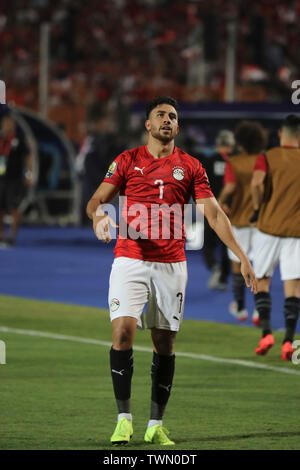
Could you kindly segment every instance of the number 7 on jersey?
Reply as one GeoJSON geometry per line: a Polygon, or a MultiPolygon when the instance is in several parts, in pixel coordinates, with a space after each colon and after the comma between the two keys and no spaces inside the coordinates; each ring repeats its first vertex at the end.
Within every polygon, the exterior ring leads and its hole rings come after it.
{"type": "Polygon", "coordinates": [[[159,199],[163,199],[163,193],[164,187],[163,180],[159,179],[158,179],[154,181],[155,186],[156,185],[158,184],[159,186],[159,199]]]}

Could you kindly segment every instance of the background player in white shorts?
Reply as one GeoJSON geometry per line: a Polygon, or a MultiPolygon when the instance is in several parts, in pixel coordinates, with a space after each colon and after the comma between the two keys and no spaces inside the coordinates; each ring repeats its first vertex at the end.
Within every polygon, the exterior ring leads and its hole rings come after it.
{"type": "MultiPolygon", "coordinates": [[[[224,179],[224,186],[219,198],[219,202],[221,206],[227,213],[233,228],[234,233],[240,245],[247,255],[251,257],[252,248],[255,228],[250,225],[250,218],[253,213],[253,206],[250,187],[254,166],[258,155],[265,149],[266,143],[266,133],[263,127],[257,122],[245,121],[241,121],[236,127],[234,135],[236,143],[238,147],[238,153],[228,158],[226,164],[224,179]]],[[[240,321],[245,321],[248,317],[248,312],[245,306],[245,285],[243,277],[240,270],[240,261],[231,250],[228,250],[229,257],[232,263],[232,288],[234,300],[229,306],[229,312],[240,321]]]]}
{"type": "Polygon", "coordinates": [[[128,443],[133,432],[130,400],[133,369],[133,347],[135,332],[144,306],[148,301],[147,323],[150,328],[154,352],[151,371],[152,388],[150,418],[144,440],[162,445],[173,445],[162,425],[163,414],[170,395],[173,379],[175,363],[174,347],[175,339],[182,318],[187,276],[184,246],[185,240],[182,213],[178,221],[178,214],[170,215],[168,209],[176,203],[179,209],[193,197],[196,203],[204,206],[205,214],[211,226],[225,243],[241,261],[241,270],[248,287],[256,291],[256,280],[250,262],[234,237],[229,220],[219,206],[210,189],[205,172],[200,162],[175,146],[174,140],[179,131],[176,101],[169,97],[159,97],[148,104],[145,125],[148,132],[148,143],[133,150],[125,151],[111,164],[104,180],[87,205],[87,214],[92,219],[95,233],[99,240],[110,242],[109,224],[115,225],[113,221],[101,211],[101,205],[112,200],[117,193],[127,198],[127,204],[123,207],[118,238],[115,249],[115,259],[111,273],[109,295],[112,326],[112,347],[110,353],[110,362],[114,391],[119,413],[117,425],[111,439],[112,444],[128,443]],[[152,220],[150,208],[154,204],[163,209],[152,220]],[[140,237],[136,239],[131,235],[132,229],[138,219],[140,237]],[[164,236],[164,231],[170,228],[170,236],[164,236]],[[167,223],[169,217],[171,224],[167,223]]]}
{"type": "Polygon", "coordinates": [[[290,115],[285,120],[279,133],[280,141],[280,147],[270,149],[258,158],[255,166],[252,183],[252,191],[253,203],[255,211],[252,220],[257,222],[258,231],[255,237],[254,262],[254,268],[258,281],[258,292],[255,296],[256,309],[259,313],[262,336],[259,345],[255,350],[255,354],[264,355],[274,344],[274,338],[271,331],[270,314],[271,310],[270,281],[276,266],[279,261],[284,288],[285,301],[284,305],[285,325],[286,329],[281,352],[281,360],[290,360],[294,351],[292,345],[296,329],[299,312],[300,282],[300,193],[299,189],[300,175],[300,120],[298,116],[290,115]]]}

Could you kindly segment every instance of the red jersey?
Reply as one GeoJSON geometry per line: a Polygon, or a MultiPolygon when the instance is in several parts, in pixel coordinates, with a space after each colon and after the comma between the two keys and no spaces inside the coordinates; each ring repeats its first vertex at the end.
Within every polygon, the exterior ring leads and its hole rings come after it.
{"type": "Polygon", "coordinates": [[[171,155],[161,158],[154,158],[148,150],[147,146],[142,146],[126,151],[119,155],[111,165],[103,181],[117,186],[120,190],[120,196],[126,196],[126,203],[123,208],[121,218],[126,220],[126,227],[135,226],[142,236],[136,239],[130,233],[130,228],[125,234],[121,232],[121,219],[119,234],[114,252],[116,257],[123,256],[147,261],[166,262],[177,262],[186,260],[184,248],[185,239],[183,219],[184,215],[183,211],[184,205],[188,203],[192,196],[194,200],[213,197],[205,171],[200,162],[176,147],[171,155]],[[179,222],[178,215],[180,219],[180,238],[176,229],[179,222]],[[170,230],[167,239],[164,235],[165,228],[170,230]],[[164,226],[165,215],[169,223],[164,226]],[[171,211],[172,207],[176,209],[175,212],[171,211]]]}
{"type": "MultiPolygon", "coordinates": [[[[229,160],[227,160],[224,177],[224,184],[229,183],[236,183],[236,177],[233,169],[231,164],[229,160]]],[[[260,154],[257,158],[254,169],[253,171],[257,170],[261,170],[267,172],[267,164],[266,159],[264,154],[260,154]]]]}
{"type": "Polygon", "coordinates": [[[227,159],[225,168],[224,179],[224,184],[231,183],[236,183],[236,179],[235,174],[231,165],[228,159],[227,159]]]}
{"type": "Polygon", "coordinates": [[[260,170],[266,173],[268,172],[268,167],[266,158],[264,154],[260,154],[257,159],[254,167],[254,171],[260,170]]]}
{"type": "MultiPolygon", "coordinates": [[[[254,171],[258,171],[259,170],[265,172],[263,173],[268,173],[268,165],[267,160],[265,154],[262,154],[258,156],[258,157],[255,164],[254,171]]],[[[289,145],[285,145],[279,148],[288,149],[298,149],[298,147],[288,146],[289,145]]]]}

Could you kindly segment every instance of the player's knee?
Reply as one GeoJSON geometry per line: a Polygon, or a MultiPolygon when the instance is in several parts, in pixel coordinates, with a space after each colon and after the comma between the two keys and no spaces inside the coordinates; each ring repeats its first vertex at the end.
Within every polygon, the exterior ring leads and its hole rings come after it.
{"type": "Polygon", "coordinates": [[[152,331],[152,336],[153,344],[156,350],[157,354],[162,355],[173,355],[174,353],[174,348],[176,332],[164,331],[152,331]]]}
{"type": "Polygon", "coordinates": [[[119,350],[127,350],[132,348],[133,344],[133,335],[132,330],[126,327],[121,327],[116,331],[114,332],[113,341],[113,348],[119,350]]]}

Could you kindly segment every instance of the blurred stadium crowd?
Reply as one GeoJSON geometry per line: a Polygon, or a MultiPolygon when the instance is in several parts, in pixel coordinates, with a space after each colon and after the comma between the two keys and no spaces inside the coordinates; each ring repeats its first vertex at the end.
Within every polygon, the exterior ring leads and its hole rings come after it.
{"type": "Polygon", "coordinates": [[[2,0],[0,8],[0,77],[9,85],[7,93],[8,101],[34,110],[38,110],[38,93],[40,25],[46,22],[50,24],[50,37],[49,118],[63,124],[69,137],[79,143],[85,133],[84,123],[87,107],[95,102],[109,103],[111,107],[122,104],[126,107],[132,102],[148,100],[159,94],[175,95],[179,101],[224,101],[225,61],[228,23],[235,21],[237,26],[237,72],[236,101],[285,101],[290,95],[290,84],[300,70],[300,59],[298,48],[300,29],[300,3],[296,1],[270,0],[253,1],[249,0],[212,0],[208,2],[197,0],[184,2],[177,0],[93,0],[84,3],[79,0],[2,0]],[[200,84],[192,68],[201,59],[205,64],[205,74],[200,84]]]}

